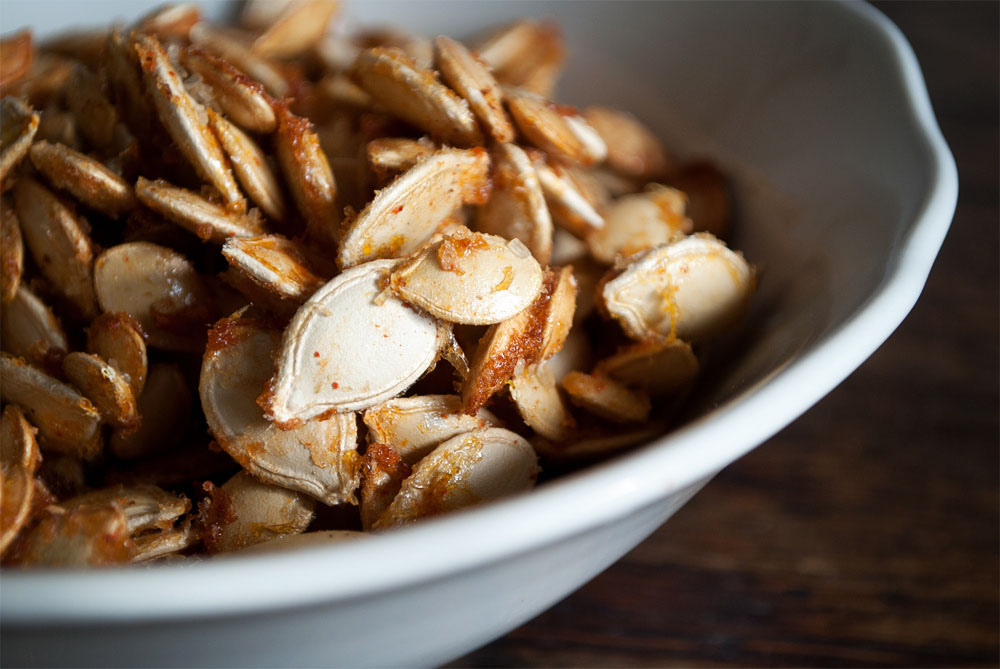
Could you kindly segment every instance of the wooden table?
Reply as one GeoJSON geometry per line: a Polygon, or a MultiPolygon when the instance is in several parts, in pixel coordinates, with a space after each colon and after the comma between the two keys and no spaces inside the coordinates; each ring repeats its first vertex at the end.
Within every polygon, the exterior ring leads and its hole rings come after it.
{"type": "Polygon", "coordinates": [[[500,640],[455,662],[464,666],[998,666],[998,547],[1000,543],[998,435],[998,340],[998,226],[998,83],[1000,3],[879,3],[909,39],[921,63],[939,122],[956,158],[960,177],[960,198],[952,227],[919,304],[888,342],[835,391],[781,433],[724,471],[663,527],[610,569],[555,607],[500,640]]]}

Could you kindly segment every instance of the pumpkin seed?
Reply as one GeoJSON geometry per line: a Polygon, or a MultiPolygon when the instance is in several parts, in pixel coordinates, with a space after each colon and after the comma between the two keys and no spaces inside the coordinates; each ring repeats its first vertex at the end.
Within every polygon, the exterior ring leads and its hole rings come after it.
{"type": "Polygon", "coordinates": [[[417,312],[383,290],[393,261],[377,260],[347,270],[322,287],[298,311],[286,330],[276,360],[276,372],[265,395],[260,399],[269,417],[281,426],[292,426],[330,411],[345,412],[367,409],[401,393],[434,364],[447,338],[447,330],[433,318],[417,312]]]}
{"type": "Polygon", "coordinates": [[[34,143],[29,152],[32,163],[46,178],[55,187],[68,192],[82,203],[111,217],[116,218],[135,207],[136,201],[131,188],[123,179],[98,161],[60,144],[55,144],[42,140],[34,143]]]}
{"type": "Polygon", "coordinates": [[[271,355],[280,343],[280,332],[268,328],[250,318],[242,318],[238,314],[217,323],[211,332],[202,367],[199,392],[210,430],[220,446],[249,472],[263,481],[306,493],[330,505],[350,501],[356,503],[360,458],[356,451],[357,431],[354,414],[337,414],[325,420],[311,420],[292,430],[282,430],[267,420],[255,400],[264,389],[273,371],[271,355]]]}
{"type": "Polygon", "coordinates": [[[152,182],[140,176],[136,183],[135,190],[136,197],[145,206],[196,235],[204,241],[211,241],[219,244],[232,237],[248,237],[263,234],[265,230],[262,221],[252,215],[240,214],[218,205],[192,192],[172,185],[160,178],[152,182]]]}
{"type": "Polygon", "coordinates": [[[63,358],[63,370],[66,378],[84,394],[93,403],[100,413],[103,420],[113,426],[126,431],[135,430],[139,424],[139,415],[134,393],[126,378],[113,367],[95,355],[81,352],[71,352],[63,358]]]}
{"type": "Polygon", "coordinates": [[[587,234],[586,241],[593,257],[602,263],[613,264],[617,255],[628,256],[641,251],[678,240],[691,231],[692,223],[685,215],[686,198],[682,192],[672,188],[655,185],[647,188],[643,193],[627,195],[612,202],[603,212],[604,226],[587,234]]]}
{"type": "Polygon", "coordinates": [[[614,422],[644,422],[648,416],[651,408],[650,399],[646,393],[631,389],[607,377],[586,374],[573,370],[562,379],[561,386],[568,394],[571,401],[575,404],[598,416],[614,422]]]}
{"type": "Polygon", "coordinates": [[[394,292],[408,302],[447,322],[482,325],[501,322],[524,310],[538,295],[542,287],[542,269],[525,246],[518,240],[507,241],[500,237],[460,230],[396,267],[390,277],[390,284],[394,292]]]}
{"type": "Polygon", "coordinates": [[[24,101],[14,97],[4,97],[0,102],[0,183],[4,182],[11,171],[23,158],[26,154],[38,129],[40,118],[24,101]]]}

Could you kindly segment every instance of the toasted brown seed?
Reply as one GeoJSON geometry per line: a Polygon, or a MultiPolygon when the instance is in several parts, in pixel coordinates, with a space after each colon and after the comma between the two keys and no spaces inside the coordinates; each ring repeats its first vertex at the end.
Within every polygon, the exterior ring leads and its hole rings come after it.
{"type": "Polygon", "coordinates": [[[184,88],[179,74],[170,62],[160,43],[154,37],[141,35],[136,38],[134,46],[139,57],[148,93],[153,100],[159,117],[177,146],[202,179],[214,186],[228,204],[242,206],[243,200],[227,161],[217,139],[208,126],[208,120],[203,107],[190,96],[184,88]]]}
{"type": "Polygon", "coordinates": [[[298,209],[306,220],[308,233],[315,241],[332,247],[337,243],[340,215],[335,202],[337,190],[332,171],[311,122],[290,112],[286,103],[279,103],[274,106],[278,124],[275,142],[278,161],[298,209]]]}
{"type": "Polygon", "coordinates": [[[510,318],[490,327],[480,340],[470,363],[470,373],[463,383],[462,390],[463,412],[473,416],[492,395],[502,389],[514,373],[519,363],[530,366],[539,360],[551,297],[558,281],[557,274],[548,270],[543,277],[541,290],[531,305],[510,318]]]}
{"type": "Polygon", "coordinates": [[[135,485],[116,485],[82,494],[61,504],[67,510],[83,506],[106,506],[117,505],[124,512],[129,533],[135,535],[145,531],[170,528],[178,518],[190,510],[191,502],[186,496],[173,494],[151,484],[137,484],[135,485]]]}
{"type": "Polygon", "coordinates": [[[52,356],[60,356],[69,350],[67,339],[60,322],[50,308],[24,285],[21,285],[14,297],[0,312],[0,327],[3,349],[36,365],[45,368],[51,361],[52,356]]]}
{"type": "Polygon", "coordinates": [[[544,96],[551,96],[565,57],[565,48],[558,27],[524,18],[500,30],[478,47],[479,56],[490,65],[498,79],[504,84],[521,87],[544,96]]]}
{"type": "Polygon", "coordinates": [[[136,548],[136,553],[132,559],[133,563],[146,562],[163,558],[170,558],[181,559],[180,552],[188,549],[195,545],[201,538],[200,531],[190,519],[176,527],[143,534],[133,538],[136,548]]]}
{"type": "Polygon", "coordinates": [[[384,529],[401,526],[424,517],[437,515],[528,490],[533,487],[538,474],[537,456],[529,443],[518,435],[506,429],[489,427],[462,434],[445,441],[417,464],[390,505],[374,525],[373,529],[384,529]]]}
{"type": "Polygon", "coordinates": [[[87,233],[86,223],[48,189],[32,178],[21,176],[14,185],[13,194],[18,217],[27,246],[43,275],[88,318],[96,316],[97,312],[92,275],[93,255],[92,245],[87,233]]]}
{"type": "Polygon", "coordinates": [[[119,458],[136,459],[160,452],[174,446],[174,442],[184,430],[191,412],[192,398],[185,379],[178,366],[171,363],[157,363],[149,367],[145,386],[138,400],[138,411],[142,422],[136,431],[118,430],[113,432],[109,441],[110,450],[119,458]]]}
{"type": "Polygon", "coordinates": [[[677,394],[689,388],[698,374],[699,363],[689,344],[679,339],[663,341],[648,341],[635,343],[600,361],[595,369],[595,373],[608,376],[631,387],[642,389],[654,396],[667,396],[677,394]]]}
{"type": "Polygon", "coordinates": [[[231,514],[232,521],[209,526],[216,536],[205,546],[212,552],[226,552],[265,542],[285,535],[302,533],[313,519],[316,502],[305,494],[258,481],[245,472],[240,472],[222,486],[221,490],[226,497],[231,514]]]}
{"type": "Polygon", "coordinates": [[[0,102],[0,183],[3,183],[7,176],[26,154],[38,129],[40,118],[27,104],[18,98],[10,97],[4,97],[0,102]]]}
{"type": "Polygon", "coordinates": [[[544,151],[552,158],[563,163],[590,165],[600,162],[606,157],[607,148],[600,137],[574,109],[559,107],[542,97],[522,89],[510,87],[504,89],[509,109],[520,134],[534,146],[544,151]]]}
{"type": "Polygon", "coordinates": [[[139,424],[139,418],[135,395],[126,378],[113,367],[95,355],[79,352],[71,352],[63,360],[63,370],[67,379],[83,393],[96,406],[104,420],[113,426],[125,430],[134,430],[139,424]]]}
{"type": "Polygon", "coordinates": [[[532,443],[541,457],[552,462],[585,462],[605,457],[651,440],[663,434],[667,426],[662,421],[654,421],[632,429],[625,429],[621,426],[616,426],[613,432],[610,428],[589,430],[586,436],[580,435],[563,442],[554,442],[544,438],[533,438],[532,443]]]}
{"type": "Polygon", "coordinates": [[[11,564],[22,566],[69,567],[104,566],[129,562],[136,551],[135,545],[129,535],[124,512],[115,505],[82,505],[68,511],[58,506],[47,507],[38,522],[12,546],[8,558],[11,564]]]}
{"type": "Polygon", "coordinates": [[[671,162],[657,137],[644,125],[630,114],[605,107],[593,106],[584,110],[583,115],[589,123],[603,139],[608,149],[607,165],[629,177],[650,181],[661,181],[672,169],[671,162]]]}
{"type": "Polygon", "coordinates": [[[292,0],[269,24],[264,32],[254,40],[251,50],[256,54],[266,57],[283,58],[293,58],[300,55],[317,43],[324,34],[340,3],[336,0],[292,0]]]}
{"type": "Polygon", "coordinates": [[[545,312],[545,321],[538,361],[548,360],[561,349],[573,325],[578,286],[571,266],[548,270],[546,277],[546,290],[550,296],[545,312]]]}
{"type": "Polygon", "coordinates": [[[163,38],[171,38],[183,40],[187,39],[191,28],[201,19],[201,13],[197,5],[186,3],[161,5],[136,21],[135,28],[137,32],[150,33],[163,38]]]}
{"type": "Polygon", "coordinates": [[[30,69],[26,75],[1,92],[5,95],[9,94],[19,96],[32,105],[43,108],[53,105],[62,105],[62,98],[72,67],[77,63],[73,59],[55,54],[43,53],[36,53],[36,55],[30,69]]]}
{"type": "Polygon", "coordinates": [[[249,78],[226,61],[213,55],[202,49],[190,47],[181,51],[182,62],[186,68],[200,75],[205,82],[212,88],[215,101],[223,112],[235,123],[252,132],[271,133],[276,128],[276,120],[269,98],[265,92],[262,84],[249,78]]]}
{"type": "Polygon", "coordinates": [[[362,484],[360,496],[360,511],[362,526],[365,530],[371,529],[398,493],[404,480],[411,474],[411,468],[392,447],[382,443],[374,443],[369,445],[362,459],[362,484]]]}
{"type": "Polygon", "coordinates": [[[135,187],[136,198],[145,206],[193,233],[203,240],[221,243],[232,237],[243,237],[256,236],[266,232],[262,222],[251,213],[242,214],[213,203],[190,191],[176,187],[161,179],[152,182],[140,176],[135,187]]]}
{"type": "Polygon", "coordinates": [[[553,225],[538,178],[527,154],[519,147],[513,144],[500,144],[491,151],[493,166],[493,190],[488,201],[476,210],[476,227],[478,231],[501,236],[510,239],[517,238],[523,242],[542,265],[547,265],[551,258],[553,239],[553,225]]]}
{"type": "Polygon", "coordinates": [[[316,273],[306,258],[304,250],[299,244],[279,235],[268,235],[254,238],[231,239],[223,246],[222,253],[230,264],[255,283],[279,299],[291,301],[296,309],[327,281],[316,273]]]}
{"type": "Polygon", "coordinates": [[[632,390],[621,384],[607,377],[585,374],[574,370],[562,379],[561,384],[573,403],[603,418],[616,422],[644,422],[648,416],[651,406],[649,396],[643,391],[632,390]]]}
{"type": "Polygon", "coordinates": [[[155,122],[155,112],[152,102],[145,94],[138,56],[133,46],[132,39],[123,37],[118,30],[114,30],[108,35],[106,65],[105,70],[116,107],[128,126],[140,139],[141,143],[149,143],[149,135],[158,131],[162,134],[162,130],[155,122]]]}
{"type": "Polygon", "coordinates": [[[0,395],[4,401],[19,404],[25,411],[30,420],[38,429],[39,442],[43,448],[84,458],[92,458],[101,450],[100,415],[92,403],[71,387],[17,358],[4,352],[0,358],[0,369],[2,376],[0,395]]]}
{"type": "Polygon", "coordinates": [[[685,216],[686,198],[682,191],[651,183],[643,192],[627,195],[613,201],[601,211],[606,224],[602,228],[589,232],[586,237],[588,248],[595,259],[606,264],[612,264],[618,256],[626,257],[645,250],[683,238],[692,228],[691,221],[685,216]]]}
{"type": "Polygon", "coordinates": [[[346,74],[340,72],[326,76],[315,85],[315,92],[323,100],[333,105],[353,107],[359,109],[371,109],[375,107],[374,101],[368,93],[349,78],[346,74]]]}
{"type": "Polygon", "coordinates": [[[0,40],[0,94],[4,94],[10,86],[28,73],[34,59],[34,49],[31,31],[27,28],[0,40]]]}
{"type": "Polygon", "coordinates": [[[369,430],[369,439],[391,447],[408,465],[413,465],[445,440],[462,433],[489,426],[501,426],[500,421],[486,409],[481,409],[474,415],[463,414],[461,399],[458,395],[425,395],[396,398],[365,411],[363,419],[369,430]]]}
{"type": "Polygon", "coordinates": [[[534,160],[533,163],[554,223],[581,238],[585,238],[590,231],[603,227],[605,222],[586,191],[569,171],[561,167],[554,167],[547,164],[542,160],[534,160]]]}
{"type": "Polygon", "coordinates": [[[693,224],[694,232],[708,232],[722,239],[727,239],[732,222],[732,202],[726,178],[714,164],[707,162],[695,162],[683,166],[669,183],[684,192],[688,199],[687,213],[693,224]]]}
{"type": "Polygon", "coordinates": [[[379,178],[386,182],[415,166],[419,162],[434,153],[437,148],[435,144],[426,138],[417,140],[405,138],[378,138],[369,142],[366,146],[367,159],[372,169],[379,178]]]}
{"type": "Polygon", "coordinates": [[[489,192],[489,158],[485,151],[479,148],[470,150],[441,149],[419,163],[376,194],[366,207],[349,226],[342,238],[338,255],[338,262],[344,269],[374,259],[400,257],[416,251],[440,229],[442,222],[455,213],[464,203],[483,203],[489,192]]]}
{"type": "Polygon", "coordinates": [[[48,180],[54,186],[68,192],[84,204],[115,218],[130,210],[137,204],[131,188],[123,179],[98,161],[60,144],[53,144],[43,140],[35,142],[31,148],[29,154],[33,164],[48,180]]]}
{"type": "Polygon", "coordinates": [[[85,66],[78,64],[73,67],[66,83],[66,89],[64,97],[67,106],[74,115],[80,132],[92,148],[101,151],[107,151],[112,147],[115,128],[118,122],[118,115],[116,110],[104,95],[97,77],[85,66]]]}
{"type": "Polygon", "coordinates": [[[140,398],[145,384],[148,364],[144,332],[137,320],[125,312],[114,312],[100,315],[90,325],[87,331],[87,351],[98,356],[105,361],[124,377],[132,388],[134,397],[140,398]]]}
{"type": "Polygon", "coordinates": [[[571,436],[576,425],[574,418],[565,405],[552,371],[547,364],[531,365],[513,376],[510,381],[510,393],[524,422],[541,436],[557,441],[563,441],[571,436]]]}
{"type": "Polygon", "coordinates": [[[264,153],[254,141],[233,124],[212,110],[208,109],[211,125],[230,159],[237,178],[250,198],[273,221],[280,222],[286,218],[286,206],[280,185],[264,153]]]}
{"type": "Polygon", "coordinates": [[[503,107],[503,94],[498,83],[485,64],[460,43],[445,36],[439,36],[434,41],[436,56],[436,65],[446,83],[468,102],[471,110],[496,142],[511,142],[514,138],[514,129],[503,107]]]}
{"type": "Polygon", "coordinates": [[[203,21],[190,28],[189,37],[193,44],[215,52],[234,67],[254,80],[259,81],[270,94],[278,98],[283,98],[290,94],[290,86],[283,76],[265,59],[251,52],[249,48],[233,37],[208,25],[203,21]]]}
{"type": "Polygon", "coordinates": [[[0,301],[7,303],[12,300],[20,285],[24,267],[24,245],[19,223],[13,203],[8,198],[1,198],[0,203],[0,301]]]}
{"type": "Polygon", "coordinates": [[[97,71],[102,65],[108,32],[108,28],[100,27],[94,28],[80,28],[64,30],[44,38],[39,45],[40,52],[50,54],[58,54],[82,63],[92,70],[97,71]]]}
{"type": "Polygon", "coordinates": [[[35,495],[34,474],[42,460],[35,437],[37,430],[28,421],[20,407],[10,404],[4,407],[0,420],[0,556],[28,520],[35,495]]]}
{"type": "Polygon", "coordinates": [[[204,344],[205,332],[216,314],[210,293],[192,264],[183,256],[169,249],[147,242],[131,242],[113,247],[103,252],[95,261],[94,278],[97,296],[104,312],[126,312],[136,319],[148,335],[150,345],[162,349],[200,352],[204,344]]]}
{"type": "Polygon", "coordinates": [[[75,116],[70,112],[53,107],[49,107],[42,111],[38,131],[35,137],[36,142],[40,140],[61,144],[75,150],[80,150],[83,146],[76,124],[75,116]]]}
{"type": "Polygon", "coordinates": [[[432,71],[421,69],[398,49],[374,48],[362,52],[355,63],[354,72],[360,85],[379,103],[401,118],[446,143],[459,146],[472,146],[482,144],[483,138],[475,118],[466,102],[438,81],[432,71]]]}

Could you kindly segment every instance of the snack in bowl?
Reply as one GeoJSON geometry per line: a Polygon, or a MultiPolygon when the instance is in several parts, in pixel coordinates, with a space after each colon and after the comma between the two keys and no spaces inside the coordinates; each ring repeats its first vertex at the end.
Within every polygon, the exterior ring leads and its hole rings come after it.
{"type": "Polygon", "coordinates": [[[699,352],[742,320],[755,287],[755,270],[717,235],[729,234],[731,207],[722,174],[703,165],[678,165],[644,124],[621,109],[564,107],[551,99],[566,52],[554,27],[528,19],[506,26],[472,49],[457,41],[390,30],[330,33],[336,2],[248,3],[237,27],[210,25],[193,5],[166,6],[127,26],[33,43],[29,32],[4,38],[1,174],[3,193],[3,562],[21,566],[105,565],[226,552],[313,533],[317,541],[340,541],[530,490],[546,467],[602,457],[660,435],[698,376],[699,352]]]}

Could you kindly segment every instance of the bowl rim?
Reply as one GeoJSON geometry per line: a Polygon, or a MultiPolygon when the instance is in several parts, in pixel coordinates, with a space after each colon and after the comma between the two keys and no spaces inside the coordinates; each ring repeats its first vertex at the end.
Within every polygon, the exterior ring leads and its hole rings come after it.
{"type": "Polygon", "coordinates": [[[795,358],[719,408],[634,451],[554,481],[527,494],[417,524],[394,532],[339,545],[301,549],[296,552],[218,557],[203,562],[101,570],[62,569],[0,570],[0,623],[7,625],[106,623],[147,623],[152,620],[233,615],[351,600],[464,572],[532,550],[615,520],[711,476],[781,430],[842,382],[889,337],[917,301],[951,222],[957,201],[958,177],[954,159],[937,124],[917,59],[901,31],[875,7],[857,1],[835,4],[883,43],[890,56],[885,66],[902,80],[908,120],[928,162],[929,188],[895,248],[879,285],[857,310],[795,358]],[[496,541],[496,528],[506,528],[502,544],[496,541]]]}

